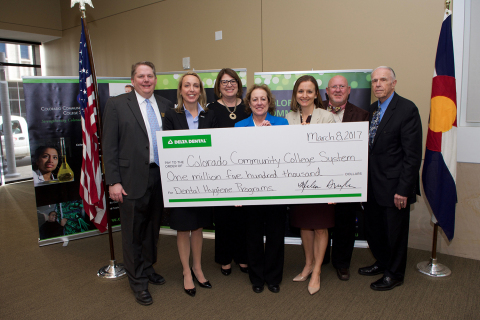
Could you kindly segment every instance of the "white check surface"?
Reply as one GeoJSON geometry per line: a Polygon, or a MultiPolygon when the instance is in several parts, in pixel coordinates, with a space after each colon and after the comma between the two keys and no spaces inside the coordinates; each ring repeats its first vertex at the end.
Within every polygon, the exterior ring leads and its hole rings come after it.
{"type": "Polygon", "coordinates": [[[157,132],[158,150],[165,207],[216,206],[240,205],[356,202],[367,201],[368,141],[368,122],[356,122],[354,123],[315,124],[309,125],[185,130],[157,132]]]}

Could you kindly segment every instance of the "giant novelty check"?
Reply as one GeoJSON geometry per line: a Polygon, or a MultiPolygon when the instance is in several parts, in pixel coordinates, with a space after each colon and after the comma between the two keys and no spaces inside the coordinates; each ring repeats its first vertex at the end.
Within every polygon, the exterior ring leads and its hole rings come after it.
{"type": "Polygon", "coordinates": [[[166,207],[213,206],[272,204],[326,203],[331,202],[354,202],[367,201],[368,141],[368,122],[355,122],[357,123],[320,124],[285,126],[164,131],[157,133],[158,148],[164,201],[166,207]]]}

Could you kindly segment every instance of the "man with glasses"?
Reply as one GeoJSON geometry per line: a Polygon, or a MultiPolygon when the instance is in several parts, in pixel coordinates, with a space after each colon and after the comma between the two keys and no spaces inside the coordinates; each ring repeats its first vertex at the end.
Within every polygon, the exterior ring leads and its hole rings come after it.
{"type": "MultiPolygon", "coordinates": [[[[337,203],[335,206],[335,225],[333,229],[332,240],[332,263],[337,272],[338,278],[343,281],[349,280],[350,276],[349,269],[355,241],[356,213],[361,207],[359,203],[337,203]]],[[[327,93],[327,100],[323,101],[323,105],[326,110],[332,112],[334,118],[337,123],[346,122],[368,121],[369,116],[368,112],[354,105],[348,101],[351,89],[346,78],[340,75],[331,78],[326,89],[327,93]]],[[[326,257],[329,255],[329,251],[327,248],[326,257]]],[[[327,261],[328,257],[323,260],[327,261]]]]}

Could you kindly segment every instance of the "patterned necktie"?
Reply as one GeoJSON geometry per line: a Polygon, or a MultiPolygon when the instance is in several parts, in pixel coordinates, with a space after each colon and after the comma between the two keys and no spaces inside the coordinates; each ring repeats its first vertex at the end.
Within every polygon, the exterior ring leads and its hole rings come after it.
{"type": "Polygon", "coordinates": [[[147,115],[149,123],[154,153],[154,160],[157,165],[159,165],[158,151],[157,142],[156,132],[161,130],[156,115],[152,106],[149,99],[145,99],[147,106],[146,111],[147,109],[147,115]]]}
{"type": "Polygon", "coordinates": [[[372,116],[372,119],[369,130],[369,144],[370,148],[372,147],[374,139],[378,126],[380,122],[380,113],[381,109],[380,106],[379,106],[372,116]]]}

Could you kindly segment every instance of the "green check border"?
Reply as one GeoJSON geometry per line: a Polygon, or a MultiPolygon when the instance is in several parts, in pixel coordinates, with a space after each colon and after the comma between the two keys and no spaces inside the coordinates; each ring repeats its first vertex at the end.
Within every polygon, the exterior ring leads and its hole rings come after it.
{"type": "Polygon", "coordinates": [[[305,199],[328,198],[335,198],[356,197],[360,197],[363,195],[360,193],[354,193],[355,194],[319,195],[302,195],[280,196],[276,196],[254,197],[238,197],[216,198],[200,198],[178,199],[169,199],[169,203],[193,202],[201,202],[236,201],[261,200],[272,200],[295,199],[305,199]]]}

